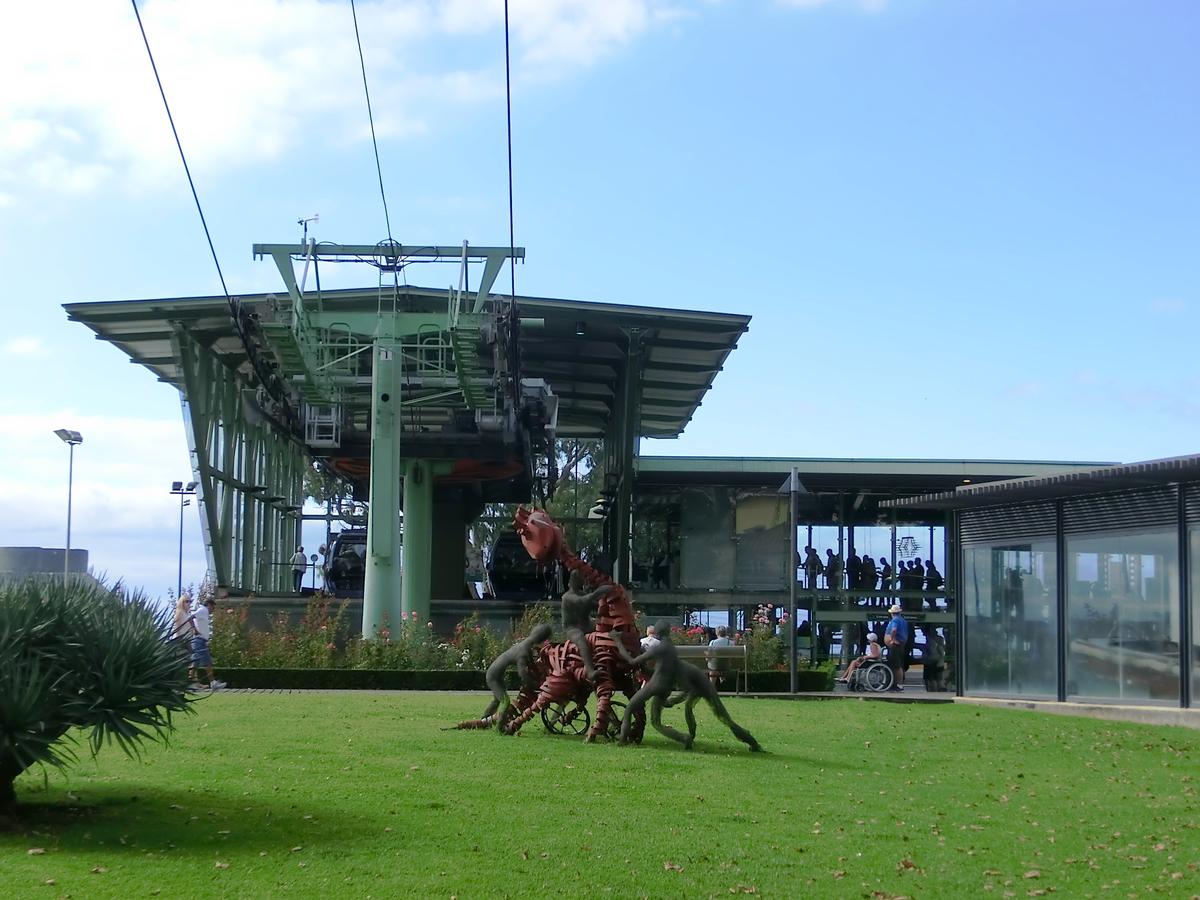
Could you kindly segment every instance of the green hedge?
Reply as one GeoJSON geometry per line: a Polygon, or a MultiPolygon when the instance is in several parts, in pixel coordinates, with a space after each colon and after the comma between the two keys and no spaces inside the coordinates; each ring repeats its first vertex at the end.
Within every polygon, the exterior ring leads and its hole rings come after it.
{"type": "MultiPolygon", "coordinates": [[[[315,669],[220,668],[216,676],[234,688],[276,689],[429,690],[485,690],[484,673],[476,670],[424,671],[398,670],[315,669]]],[[[748,689],[752,692],[787,692],[789,685],[788,672],[750,672],[748,689]]],[[[832,673],[818,670],[800,670],[798,674],[798,689],[802,692],[832,691],[832,673]]],[[[508,672],[509,689],[516,689],[515,672],[508,672]]],[[[732,678],[726,686],[732,688],[732,678]]]]}

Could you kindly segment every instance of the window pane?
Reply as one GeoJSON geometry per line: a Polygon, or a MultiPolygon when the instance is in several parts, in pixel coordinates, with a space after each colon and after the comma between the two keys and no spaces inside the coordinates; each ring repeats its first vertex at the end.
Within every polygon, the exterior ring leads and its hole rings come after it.
{"type": "Polygon", "coordinates": [[[965,683],[966,691],[1037,697],[1057,697],[1057,580],[1054,541],[1049,540],[1020,544],[965,546],[962,602],[965,613],[965,683]]]}
{"type": "Polygon", "coordinates": [[[709,488],[687,488],[681,496],[681,560],[680,587],[723,590],[732,588],[734,581],[735,554],[734,533],[734,504],[730,489],[722,487],[709,488]]]}
{"type": "Polygon", "coordinates": [[[1068,697],[1118,700],[1152,700],[1179,703],[1179,655],[1178,542],[1176,531],[1166,529],[1146,532],[1111,533],[1070,536],[1067,543],[1068,697]]]}
{"type": "Polygon", "coordinates": [[[1191,578],[1190,593],[1191,599],[1192,645],[1191,661],[1192,669],[1192,707],[1200,706],[1200,527],[1191,527],[1190,532],[1190,568],[1191,578]]]}

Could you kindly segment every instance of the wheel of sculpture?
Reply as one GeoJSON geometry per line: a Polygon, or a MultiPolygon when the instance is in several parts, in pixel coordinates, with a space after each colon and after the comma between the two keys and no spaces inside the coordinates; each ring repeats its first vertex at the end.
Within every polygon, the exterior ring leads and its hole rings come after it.
{"type": "Polygon", "coordinates": [[[626,707],[625,703],[613,700],[610,705],[610,718],[607,724],[606,731],[606,735],[610,740],[615,741],[619,739],[620,733],[621,723],[623,719],[626,707]]]}
{"type": "Polygon", "coordinates": [[[587,731],[591,723],[591,716],[586,706],[572,701],[568,703],[553,703],[541,709],[541,718],[544,726],[548,732],[556,734],[582,735],[587,731]]]}

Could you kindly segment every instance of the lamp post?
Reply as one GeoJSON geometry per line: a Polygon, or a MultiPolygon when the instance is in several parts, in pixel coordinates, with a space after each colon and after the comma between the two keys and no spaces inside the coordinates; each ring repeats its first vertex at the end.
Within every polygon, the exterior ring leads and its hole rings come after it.
{"type": "Polygon", "coordinates": [[[73,452],[75,446],[82,443],[82,436],[78,431],[63,429],[57,429],[54,433],[69,446],[69,465],[66,546],[64,557],[64,587],[67,583],[69,575],[69,563],[71,544],[71,527],[73,480],[73,452]]]}
{"type": "Polygon", "coordinates": [[[185,506],[189,505],[190,501],[183,498],[193,496],[196,492],[197,482],[192,481],[185,484],[180,481],[174,481],[169,494],[180,496],[179,532],[177,589],[176,600],[182,595],[182,566],[183,544],[183,511],[185,506]]]}

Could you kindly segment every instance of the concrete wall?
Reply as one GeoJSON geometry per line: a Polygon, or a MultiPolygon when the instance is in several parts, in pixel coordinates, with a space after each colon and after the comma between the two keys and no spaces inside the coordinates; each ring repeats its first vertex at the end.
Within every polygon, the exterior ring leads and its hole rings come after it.
{"type": "MultiPolygon", "coordinates": [[[[61,575],[64,567],[65,548],[20,547],[0,547],[0,579],[18,579],[38,575],[61,575]]],[[[88,550],[73,548],[70,551],[70,559],[69,572],[76,574],[86,574],[88,570],[88,550]]]]}

